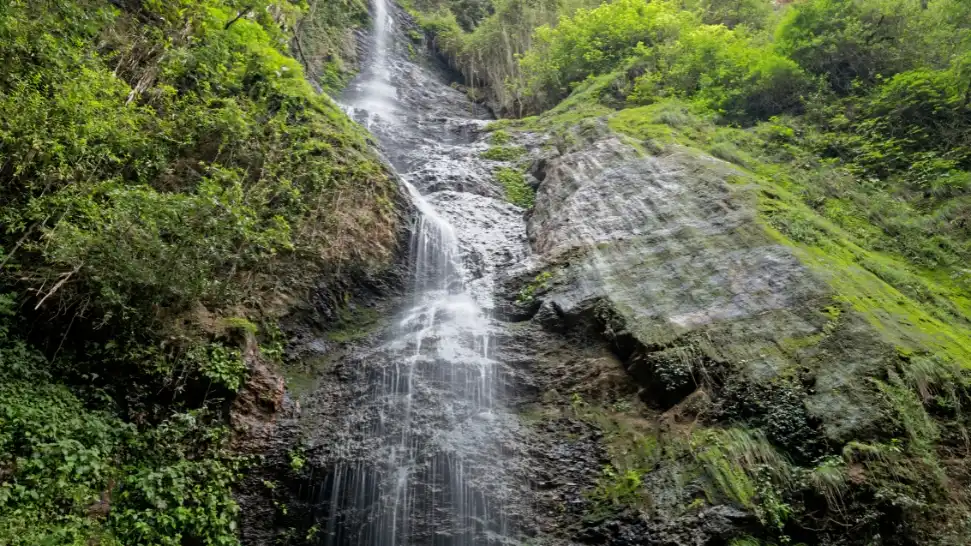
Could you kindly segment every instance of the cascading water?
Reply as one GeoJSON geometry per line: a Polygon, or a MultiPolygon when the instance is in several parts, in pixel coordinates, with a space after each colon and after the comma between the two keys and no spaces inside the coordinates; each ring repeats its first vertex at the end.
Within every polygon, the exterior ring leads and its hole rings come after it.
{"type": "Polygon", "coordinates": [[[514,508],[504,502],[510,486],[502,440],[517,422],[501,407],[501,365],[494,360],[494,323],[491,317],[492,279],[498,267],[516,262],[525,255],[524,228],[519,210],[497,198],[489,166],[474,166],[478,151],[466,134],[485,123],[472,117],[475,106],[434,73],[396,52],[400,37],[386,0],[374,0],[374,32],[370,62],[342,99],[343,106],[378,137],[383,153],[400,173],[418,212],[410,249],[414,278],[410,305],[391,327],[390,342],[356,355],[354,371],[365,385],[352,403],[357,412],[347,412],[339,426],[326,435],[345,439],[328,450],[334,463],[317,490],[320,543],[332,545],[393,546],[411,544],[455,546],[504,543],[514,534],[507,514],[514,508]]]}

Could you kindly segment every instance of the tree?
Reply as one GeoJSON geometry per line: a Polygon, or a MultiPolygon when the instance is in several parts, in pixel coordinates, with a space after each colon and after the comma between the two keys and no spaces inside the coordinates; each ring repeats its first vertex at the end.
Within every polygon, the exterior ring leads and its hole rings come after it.
{"type": "Polygon", "coordinates": [[[888,77],[913,67],[915,60],[906,42],[908,18],[916,4],[903,0],[894,0],[883,2],[865,2],[861,0],[810,0],[792,8],[777,30],[776,41],[778,50],[793,59],[809,72],[824,77],[835,92],[844,95],[849,94],[857,84],[872,85],[880,78],[888,77]]]}
{"type": "Polygon", "coordinates": [[[697,9],[701,16],[701,20],[706,24],[723,25],[731,29],[740,25],[744,25],[754,29],[765,28],[773,12],[771,0],[699,0],[697,9]]]}

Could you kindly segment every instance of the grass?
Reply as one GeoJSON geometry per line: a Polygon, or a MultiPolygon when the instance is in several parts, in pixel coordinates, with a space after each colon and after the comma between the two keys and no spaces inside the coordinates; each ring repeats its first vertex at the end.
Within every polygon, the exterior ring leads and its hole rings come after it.
{"type": "Polygon", "coordinates": [[[846,463],[843,458],[833,456],[824,459],[808,473],[807,481],[815,491],[821,494],[830,508],[835,511],[841,511],[845,504],[845,496],[849,488],[849,477],[846,463]]]}
{"type": "Polygon", "coordinates": [[[627,505],[643,510],[685,512],[697,506],[699,502],[687,502],[684,497],[691,487],[702,487],[708,503],[731,502],[751,510],[766,522],[775,525],[786,518],[789,508],[780,498],[794,486],[793,466],[767,440],[761,432],[741,427],[732,428],[679,426],[662,429],[639,415],[643,408],[624,405],[625,411],[617,411],[617,404],[605,405],[590,403],[575,396],[571,404],[576,415],[601,429],[611,462],[604,470],[598,484],[587,496],[594,502],[591,518],[598,519],[627,505]]]}

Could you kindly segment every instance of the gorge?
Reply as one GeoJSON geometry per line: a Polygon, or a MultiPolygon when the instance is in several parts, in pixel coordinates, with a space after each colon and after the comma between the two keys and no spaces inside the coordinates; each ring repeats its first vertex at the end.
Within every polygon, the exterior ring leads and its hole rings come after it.
{"type": "Polygon", "coordinates": [[[6,1],[0,7],[0,163],[0,545],[583,546],[960,546],[971,541],[971,215],[971,6],[959,0],[372,0],[6,1]]]}

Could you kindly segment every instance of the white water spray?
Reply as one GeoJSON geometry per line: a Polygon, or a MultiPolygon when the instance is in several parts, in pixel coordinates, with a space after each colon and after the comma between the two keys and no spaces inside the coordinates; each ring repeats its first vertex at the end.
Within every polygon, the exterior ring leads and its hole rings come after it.
{"type": "MultiPolygon", "coordinates": [[[[325,543],[330,545],[389,546],[417,544],[443,546],[467,546],[498,543],[509,533],[501,501],[483,483],[496,484],[496,476],[485,476],[469,470],[487,468],[498,476],[502,463],[483,453],[496,453],[498,393],[498,366],[494,359],[493,324],[485,309],[491,306],[489,290],[471,291],[472,276],[464,264],[463,242],[453,227],[408,180],[408,173],[401,174],[418,214],[411,238],[410,256],[414,273],[411,304],[396,321],[389,344],[380,349],[369,395],[379,407],[378,423],[365,425],[365,430],[348,430],[348,436],[363,436],[374,451],[368,460],[340,462],[322,492],[328,506],[325,543]]],[[[424,142],[416,129],[426,118],[405,107],[396,82],[404,75],[421,79],[422,85],[450,88],[421,74],[422,69],[394,53],[396,25],[386,0],[373,0],[374,34],[369,65],[349,89],[342,102],[347,111],[374,130],[386,150],[424,142]]],[[[468,193],[470,207],[490,200],[468,193]]],[[[483,240],[499,241],[502,236],[486,234],[483,240]]],[[[477,211],[467,210],[468,217],[475,217],[477,211]]]]}

